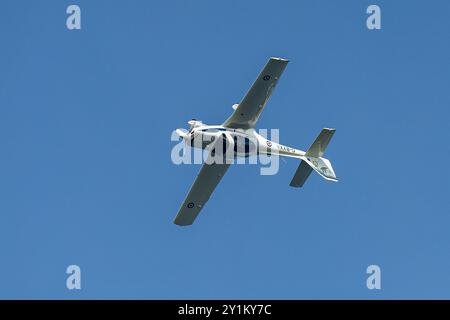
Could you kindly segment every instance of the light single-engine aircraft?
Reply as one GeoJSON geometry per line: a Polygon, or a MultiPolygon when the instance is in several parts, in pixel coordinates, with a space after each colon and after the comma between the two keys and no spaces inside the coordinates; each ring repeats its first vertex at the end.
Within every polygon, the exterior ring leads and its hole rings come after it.
{"type": "Polygon", "coordinates": [[[329,160],[323,157],[326,148],[336,129],[324,128],[310,147],[306,152],[282,145],[276,142],[268,140],[256,132],[255,125],[289,60],[278,58],[270,58],[250,89],[240,103],[233,105],[234,113],[221,125],[206,125],[195,119],[189,121],[190,128],[187,132],[180,129],[176,130],[177,134],[189,145],[204,149],[213,144],[217,146],[210,151],[208,160],[221,150],[224,161],[205,161],[195,181],[181,206],[173,223],[182,226],[191,225],[230,166],[228,159],[228,150],[232,149],[232,157],[246,157],[259,154],[278,155],[300,159],[301,162],[289,186],[302,187],[312,171],[316,171],[319,175],[328,180],[337,181],[336,176],[329,160]],[[226,149],[217,147],[219,142],[228,145],[226,149]],[[201,143],[193,143],[198,140],[201,143]]]}

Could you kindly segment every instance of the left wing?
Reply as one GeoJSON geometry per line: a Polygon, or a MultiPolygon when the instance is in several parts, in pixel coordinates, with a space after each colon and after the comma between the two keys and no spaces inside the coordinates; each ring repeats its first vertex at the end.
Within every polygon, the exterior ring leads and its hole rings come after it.
{"type": "Polygon", "coordinates": [[[257,78],[250,89],[232,114],[223,124],[223,126],[231,128],[239,128],[246,129],[254,127],[259,117],[273,90],[284,70],[289,60],[278,58],[270,58],[266,65],[257,78]]]}
{"type": "Polygon", "coordinates": [[[204,163],[198,175],[187,196],[177,214],[174,223],[181,226],[191,225],[194,221],[201,210],[228,169],[231,164],[219,164],[214,162],[211,164],[204,163]]]}

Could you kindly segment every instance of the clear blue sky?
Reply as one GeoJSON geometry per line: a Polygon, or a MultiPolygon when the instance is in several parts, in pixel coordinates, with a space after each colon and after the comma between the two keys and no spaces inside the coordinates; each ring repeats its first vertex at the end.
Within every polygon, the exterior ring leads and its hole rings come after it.
{"type": "Polygon", "coordinates": [[[143,1],[10,1],[0,4],[0,254],[0,298],[370,298],[450,298],[450,176],[447,164],[450,154],[449,134],[450,102],[450,2],[446,1],[143,1]],[[338,128],[327,153],[341,182],[329,183],[313,173],[303,189],[288,187],[299,162],[288,158],[276,176],[260,176],[258,166],[232,166],[194,225],[183,229],[171,223],[198,171],[199,165],[174,166],[170,159],[172,129],[186,126],[186,121],[193,117],[217,125],[232,113],[231,105],[239,102],[270,55],[291,59],[257,126],[261,128],[279,128],[281,143],[305,150],[323,126],[338,128]],[[382,9],[382,30],[370,32],[366,27],[366,7],[374,2],[382,9]],[[66,269],[69,264],[78,264],[82,271],[82,291],[66,290],[66,269]],[[66,7],[74,2],[82,9],[82,30],[66,30],[66,7]],[[366,267],[372,263],[382,267],[382,291],[366,289],[366,267]]]}

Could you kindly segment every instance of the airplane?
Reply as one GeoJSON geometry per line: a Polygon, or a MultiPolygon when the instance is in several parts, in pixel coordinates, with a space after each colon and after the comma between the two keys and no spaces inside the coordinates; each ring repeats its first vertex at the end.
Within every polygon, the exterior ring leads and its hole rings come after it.
{"type": "Polygon", "coordinates": [[[207,125],[196,119],[188,120],[189,128],[188,132],[177,128],[176,132],[189,146],[204,149],[209,148],[210,152],[197,177],[181,206],[174,220],[175,225],[187,226],[193,223],[230,166],[230,149],[233,157],[248,157],[252,155],[263,154],[270,155],[277,154],[282,156],[300,159],[301,161],[290,183],[291,187],[302,187],[313,170],[327,180],[338,181],[335,173],[329,160],[322,157],[335,131],[331,128],[324,128],[306,152],[301,150],[289,147],[267,139],[256,132],[255,126],[266,104],[289,61],[286,59],[271,57],[249,90],[240,103],[232,106],[234,111],[228,119],[221,125],[207,125]],[[225,161],[207,161],[214,157],[225,161]],[[221,148],[218,143],[222,143],[225,147],[221,148]]]}

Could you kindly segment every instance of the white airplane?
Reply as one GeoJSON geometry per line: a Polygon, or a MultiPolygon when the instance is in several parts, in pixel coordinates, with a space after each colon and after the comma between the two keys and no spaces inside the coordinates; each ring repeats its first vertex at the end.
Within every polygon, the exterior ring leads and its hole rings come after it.
{"type": "Polygon", "coordinates": [[[289,61],[281,58],[270,58],[250,89],[240,103],[233,105],[234,113],[221,125],[206,125],[199,121],[194,119],[187,122],[190,126],[189,131],[176,130],[177,134],[189,145],[204,149],[209,147],[211,151],[207,160],[218,155],[216,153],[222,152],[220,156],[225,161],[205,161],[196,179],[175,218],[174,223],[181,226],[191,225],[230,166],[229,150],[231,150],[231,157],[246,157],[259,154],[272,154],[300,159],[301,162],[289,186],[301,188],[313,169],[326,180],[337,181],[335,173],[329,160],[322,157],[328,144],[336,129],[324,128],[310,147],[306,152],[282,145],[276,142],[268,140],[257,133],[255,129],[255,125],[281,75],[289,61]],[[220,142],[227,148],[215,148],[220,142]]]}

